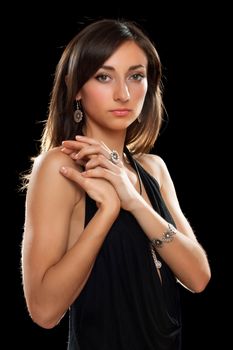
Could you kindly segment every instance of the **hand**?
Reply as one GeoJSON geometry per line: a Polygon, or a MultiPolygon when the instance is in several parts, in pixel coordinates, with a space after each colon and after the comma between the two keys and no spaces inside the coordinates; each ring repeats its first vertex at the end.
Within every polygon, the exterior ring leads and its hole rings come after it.
{"type": "Polygon", "coordinates": [[[62,142],[62,149],[61,147],[62,152],[70,156],[78,165],[85,166],[88,160],[89,160],[94,157],[95,157],[95,154],[102,154],[107,158],[108,158],[111,151],[103,142],[99,142],[93,139],[94,138],[90,138],[83,136],[79,135],[77,136],[76,137],[76,141],[72,140],[67,140],[62,142]],[[85,146],[85,148],[89,147],[85,157],[80,152],[85,146]]]}
{"type": "Polygon", "coordinates": [[[113,186],[105,179],[89,178],[84,177],[79,171],[71,167],[61,167],[60,171],[62,175],[76,183],[95,201],[98,208],[102,207],[106,208],[117,216],[120,210],[120,201],[118,196],[113,186]]]}
{"type": "Polygon", "coordinates": [[[131,208],[133,202],[140,196],[134,187],[129,178],[121,160],[115,165],[110,159],[111,150],[103,143],[84,136],[78,136],[75,141],[64,141],[62,151],[67,154],[73,159],[84,166],[85,166],[85,170],[82,174],[83,177],[91,179],[104,179],[111,183],[118,195],[123,209],[128,210],[131,208]]]}

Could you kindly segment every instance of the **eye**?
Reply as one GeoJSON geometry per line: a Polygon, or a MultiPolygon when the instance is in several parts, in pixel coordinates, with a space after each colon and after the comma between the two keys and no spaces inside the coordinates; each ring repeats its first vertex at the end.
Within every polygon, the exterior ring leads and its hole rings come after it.
{"type": "Polygon", "coordinates": [[[135,73],[131,75],[130,78],[130,79],[138,81],[141,81],[144,77],[145,79],[145,75],[141,73],[135,73]]]}
{"type": "Polygon", "coordinates": [[[101,82],[105,82],[109,81],[110,77],[108,75],[104,74],[97,74],[99,75],[95,76],[95,79],[101,82]]]}

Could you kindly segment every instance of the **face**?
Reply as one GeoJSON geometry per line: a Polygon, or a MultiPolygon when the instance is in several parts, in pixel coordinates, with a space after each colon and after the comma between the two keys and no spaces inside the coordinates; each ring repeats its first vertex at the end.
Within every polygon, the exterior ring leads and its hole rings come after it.
{"type": "Polygon", "coordinates": [[[84,85],[75,98],[81,99],[83,108],[85,111],[86,125],[91,127],[98,126],[113,130],[125,130],[139,115],[142,109],[147,89],[147,58],[143,50],[133,42],[129,41],[122,44],[103,65],[84,85]]]}

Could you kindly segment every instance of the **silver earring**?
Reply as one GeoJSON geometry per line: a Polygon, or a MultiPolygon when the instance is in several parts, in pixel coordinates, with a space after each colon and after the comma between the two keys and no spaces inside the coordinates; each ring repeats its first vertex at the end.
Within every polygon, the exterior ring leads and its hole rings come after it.
{"type": "Polygon", "coordinates": [[[73,116],[74,120],[76,123],[80,123],[83,118],[83,113],[81,109],[81,105],[79,100],[76,100],[76,109],[73,116]]]}
{"type": "Polygon", "coordinates": [[[139,124],[140,122],[141,124],[142,118],[141,114],[140,114],[137,119],[139,124]]]}

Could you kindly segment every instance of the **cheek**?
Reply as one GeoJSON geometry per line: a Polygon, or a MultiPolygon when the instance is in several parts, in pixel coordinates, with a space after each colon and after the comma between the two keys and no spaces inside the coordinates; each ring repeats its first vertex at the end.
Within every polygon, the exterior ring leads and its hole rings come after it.
{"type": "Polygon", "coordinates": [[[87,105],[92,105],[96,106],[101,105],[103,104],[105,100],[109,100],[110,91],[109,93],[108,89],[104,89],[100,86],[96,86],[95,88],[90,88],[86,91],[83,91],[82,95],[83,103],[87,105]]]}
{"type": "Polygon", "coordinates": [[[144,84],[139,86],[134,92],[134,96],[135,100],[137,100],[139,104],[143,103],[144,100],[147,92],[147,83],[144,84]]]}
{"type": "Polygon", "coordinates": [[[138,88],[134,90],[133,103],[134,101],[135,111],[136,115],[139,115],[141,113],[144,103],[147,91],[147,84],[143,84],[143,85],[138,86],[138,88]]]}

